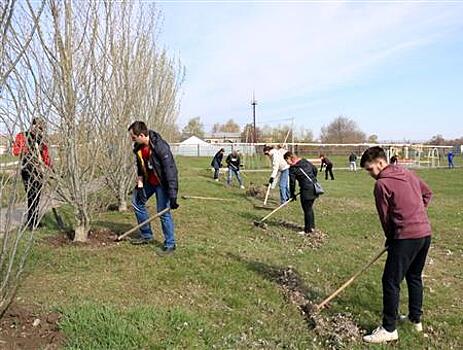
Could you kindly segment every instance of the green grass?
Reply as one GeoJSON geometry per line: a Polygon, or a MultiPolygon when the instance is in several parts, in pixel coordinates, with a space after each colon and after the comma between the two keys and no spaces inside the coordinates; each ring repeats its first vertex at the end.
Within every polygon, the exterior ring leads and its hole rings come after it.
{"type": "MultiPolygon", "coordinates": [[[[372,257],[383,246],[383,236],[376,214],[372,194],[373,180],[364,172],[335,171],[336,181],[322,182],[326,192],[315,204],[317,227],[329,234],[326,244],[318,250],[301,250],[303,239],[290,230],[270,225],[266,231],[253,227],[252,222],[267,213],[256,210],[237,187],[225,188],[222,183],[213,182],[206,171],[210,159],[191,159],[179,157],[180,194],[215,196],[237,200],[233,202],[212,202],[180,200],[181,207],[174,213],[178,248],[174,256],[161,258],[154,254],[155,246],[134,247],[126,243],[102,249],[69,246],[60,248],[53,248],[43,243],[37,245],[29,265],[29,273],[19,292],[21,298],[44,309],[57,309],[65,315],[60,325],[67,338],[65,349],[211,349],[271,349],[275,348],[308,349],[321,348],[296,307],[285,299],[272,274],[274,270],[291,266],[302,276],[314,302],[320,301],[341,284],[372,257]]],[[[406,349],[455,349],[463,346],[461,331],[463,274],[462,245],[463,210],[461,206],[463,195],[463,169],[451,171],[443,169],[418,171],[434,190],[434,196],[429,212],[433,227],[434,237],[425,272],[425,292],[424,323],[428,338],[415,334],[408,326],[399,327],[400,341],[390,346],[376,346],[369,349],[395,348],[406,349]]],[[[381,318],[381,276],[384,257],[332,302],[334,306],[325,313],[351,312],[359,325],[369,330],[378,325],[381,318]]],[[[109,212],[97,218],[96,225],[109,227],[121,233],[135,223],[134,214],[109,212]]],[[[304,219],[298,202],[274,216],[301,223],[304,219]]],[[[266,183],[268,173],[248,173],[244,179],[245,183],[266,183]]],[[[40,237],[57,233],[49,216],[45,221],[48,227],[40,232],[40,237]]],[[[401,308],[406,313],[406,286],[403,285],[401,308]]],[[[366,349],[359,339],[351,349],[366,349]]],[[[161,242],[160,227],[155,224],[156,239],[161,242]]]]}

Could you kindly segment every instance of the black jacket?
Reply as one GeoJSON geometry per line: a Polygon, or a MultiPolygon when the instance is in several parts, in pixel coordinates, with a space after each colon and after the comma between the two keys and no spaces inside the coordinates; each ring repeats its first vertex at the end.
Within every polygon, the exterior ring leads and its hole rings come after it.
{"type": "Polygon", "coordinates": [[[351,153],[349,157],[349,162],[353,162],[357,160],[357,156],[353,153],[351,153]]]}
{"type": "Polygon", "coordinates": [[[299,183],[299,185],[302,199],[313,199],[317,198],[317,197],[313,183],[317,181],[317,169],[312,163],[305,159],[301,159],[299,162],[291,166],[289,170],[290,186],[290,192],[293,197],[295,193],[295,187],[296,179],[299,183]],[[311,180],[306,177],[308,176],[311,180]]]}
{"type": "Polygon", "coordinates": [[[226,161],[227,165],[235,170],[240,170],[240,156],[238,155],[235,157],[231,155],[233,154],[229,154],[226,159],[226,161]]]}
{"type": "MultiPolygon", "coordinates": [[[[153,130],[149,130],[149,138],[151,153],[148,167],[152,167],[161,184],[167,191],[169,198],[176,198],[178,190],[178,173],[175,161],[169,146],[167,142],[157,133],[153,130]]],[[[137,152],[141,149],[142,145],[134,144],[134,152],[136,156],[137,170],[138,176],[142,176],[145,178],[145,172],[140,159],[137,155],[137,152]]]]}
{"type": "Polygon", "coordinates": [[[220,168],[222,166],[223,152],[220,151],[216,153],[212,160],[211,165],[214,168],[220,168]]]}

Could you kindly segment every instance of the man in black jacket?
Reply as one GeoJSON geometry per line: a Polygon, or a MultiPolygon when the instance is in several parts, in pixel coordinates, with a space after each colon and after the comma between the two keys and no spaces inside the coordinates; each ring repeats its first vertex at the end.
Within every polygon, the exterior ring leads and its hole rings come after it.
{"type": "Polygon", "coordinates": [[[296,179],[299,183],[301,200],[301,205],[304,212],[304,231],[299,232],[299,234],[304,235],[309,234],[315,231],[315,221],[313,207],[314,202],[317,197],[314,184],[317,180],[317,168],[312,163],[305,159],[302,159],[290,152],[286,152],[283,157],[290,166],[289,171],[290,193],[293,200],[296,200],[295,191],[295,187],[296,179]]]}
{"type": "Polygon", "coordinates": [[[326,157],[322,154],[320,156],[321,163],[320,172],[323,170],[324,166],[326,167],[325,172],[325,180],[328,180],[328,173],[330,176],[331,180],[334,180],[334,177],[332,169],[333,169],[333,163],[326,157]]]}
{"type": "Polygon", "coordinates": [[[222,166],[222,161],[225,150],[224,148],[221,148],[215,155],[212,160],[211,165],[214,169],[214,177],[213,177],[215,181],[219,181],[218,176],[219,178],[219,173],[220,169],[222,166]]]}
{"type": "MultiPolygon", "coordinates": [[[[147,220],[149,216],[145,206],[148,199],[155,193],[157,205],[157,213],[168,207],[176,210],[179,206],[177,203],[178,181],[178,174],[176,165],[168,143],[156,132],[148,129],[145,123],[141,121],[135,121],[128,129],[132,140],[134,143],[134,152],[136,156],[137,172],[137,183],[133,195],[132,202],[138,222],[140,223],[147,220]]],[[[174,225],[171,213],[167,212],[160,217],[164,239],[164,245],[161,254],[168,254],[173,252],[176,248],[176,244],[174,234],[174,225]]],[[[153,241],[153,234],[150,225],[148,224],[141,227],[140,232],[140,238],[132,241],[133,244],[146,244],[153,241]]]]}

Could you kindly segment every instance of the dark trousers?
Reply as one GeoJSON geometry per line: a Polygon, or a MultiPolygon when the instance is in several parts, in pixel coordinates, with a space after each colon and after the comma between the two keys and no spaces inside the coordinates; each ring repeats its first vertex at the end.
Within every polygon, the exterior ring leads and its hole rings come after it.
{"type": "Polygon", "coordinates": [[[331,180],[334,180],[333,170],[332,172],[333,165],[331,164],[329,165],[327,165],[325,171],[325,180],[328,180],[328,173],[330,176],[331,180]]]}
{"type": "Polygon", "coordinates": [[[213,178],[216,179],[218,179],[220,170],[220,168],[218,168],[214,167],[214,174],[213,178]]]}
{"type": "Polygon", "coordinates": [[[313,209],[314,199],[305,199],[302,195],[301,198],[301,205],[304,212],[304,232],[309,233],[314,229],[315,229],[315,222],[314,213],[313,209]]]}
{"type": "Polygon", "coordinates": [[[21,174],[27,197],[27,226],[31,229],[37,227],[38,223],[39,207],[40,199],[43,183],[43,176],[39,173],[34,171],[24,170],[21,173],[21,174]]]}
{"type": "Polygon", "coordinates": [[[400,292],[400,285],[405,276],[408,288],[409,302],[409,318],[412,322],[416,323],[420,322],[422,311],[423,296],[422,273],[431,241],[431,236],[418,239],[390,240],[388,243],[388,254],[382,279],[383,293],[383,326],[387,331],[391,332],[396,329],[396,323],[398,316],[398,312],[400,292]]]}

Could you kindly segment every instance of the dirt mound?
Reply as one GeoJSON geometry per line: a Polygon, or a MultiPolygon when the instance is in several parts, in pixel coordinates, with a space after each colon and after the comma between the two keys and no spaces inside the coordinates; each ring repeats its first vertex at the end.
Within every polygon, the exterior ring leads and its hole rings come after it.
{"type": "Polygon", "coordinates": [[[61,315],[55,312],[45,313],[38,313],[24,307],[13,304],[8,309],[0,320],[0,349],[46,349],[48,350],[61,348],[64,340],[64,335],[59,331],[58,323],[61,315]]]}
{"type": "Polygon", "coordinates": [[[253,198],[259,199],[263,201],[265,198],[266,193],[267,189],[267,186],[261,186],[251,183],[247,189],[246,191],[246,195],[250,197],[255,197],[253,198]]]}
{"type": "Polygon", "coordinates": [[[115,241],[117,234],[112,231],[108,229],[102,229],[90,230],[87,242],[73,242],[73,233],[61,233],[57,235],[44,238],[44,241],[53,246],[58,247],[72,245],[78,245],[94,247],[105,247],[115,245],[119,245],[120,243],[115,241]]]}
{"type": "Polygon", "coordinates": [[[281,287],[287,299],[298,307],[305,319],[310,329],[314,330],[316,334],[320,337],[319,344],[324,346],[328,349],[336,349],[349,348],[347,344],[355,342],[361,337],[362,333],[356,323],[354,322],[350,313],[340,313],[333,315],[326,315],[322,312],[317,312],[316,305],[309,300],[309,294],[303,284],[302,280],[296,272],[290,267],[278,272],[277,282],[281,287]]]}

